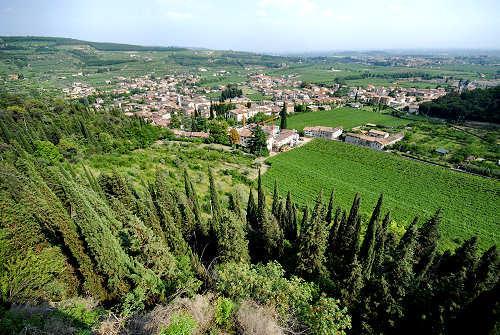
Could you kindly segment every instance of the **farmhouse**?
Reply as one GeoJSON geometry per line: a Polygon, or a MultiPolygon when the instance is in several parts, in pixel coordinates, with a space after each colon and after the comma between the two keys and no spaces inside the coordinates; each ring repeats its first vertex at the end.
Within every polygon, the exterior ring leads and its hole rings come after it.
{"type": "Polygon", "coordinates": [[[245,127],[241,127],[236,129],[240,137],[240,142],[239,144],[244,147],[248,147],[250,146],[253,135],[253,133],[249,128],[245,127]]]}
{"type": "Polygon", "coordinates": [[[401,133],[390,135],[386,132],[375,130],[370,130],[369,132],[361,133],[347,133],[345,137],[345,142],[348,143],[369,147],[376,150],[383,150],[387,146],[391,145],[403,139],[404,135],[401,133]]]}
{"type": "Polygon", "coordinates": [[[273,147],[275,151],[279,151],[281,149],[285,147],[292,147],[296,146],[299,140],[299,135],[296,130],[291,130],[283,129],[279,134],[274,140],[273,147]]]}
{"type": "MultiPolygon", "coordinates": [[[[299,136],[296,130],[289,130],[285,129],[281,131],[279,127],[274,125],[268,126],[261,126],[261,128],[267,137],[266,142],[266,146],[269,151],[279,151],[283,147],[287,146],[292,147],[296,146],[299,140],[299,136]]],[[[256,125],[249,125],[251,126],[236,128],[236,129],[240,137],[240,145],[243,147],[248,147],[252,144],[253,132],[256,125]]]]}
{"type": "Polygon", "coordinates": [[[419,112],[419,105],[413,104],[412,104],[408,106],[408,113],[411,114],[418,114],[419,112]]]}
{"type": "Polygon", "coordinates": [[[342,128],[337,128],[321,126],[316,126],[312,127],[306,127],[304,128],[304,132],[305,136],[310,137],[319,138],[323,138],[327,139],[332,140],[336,139],[342,134],[343,130],[342,128]]]}

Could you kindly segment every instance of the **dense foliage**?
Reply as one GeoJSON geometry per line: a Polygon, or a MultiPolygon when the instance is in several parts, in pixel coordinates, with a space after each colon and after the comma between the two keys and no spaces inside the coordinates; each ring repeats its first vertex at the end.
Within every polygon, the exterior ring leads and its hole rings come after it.
{"type": "Polygon", "coordinates": [[[419,108],[420,112],[425,115],[459,121],[469,120],[496,123],[500,123],[500,86],[484,89],[477,89],[470,91],[466,91],[460,94],[454,92],[446,95],[433,101],[422,103],[419,108]]]}
{"type": "Polygon", "coordinates": [[[241,97],[243,94],[242,90],[236,86],[232,85],[228,85],[221,93],[220,100],[222,102],[226,100],[233,99],[231,98],[241,97]]]}

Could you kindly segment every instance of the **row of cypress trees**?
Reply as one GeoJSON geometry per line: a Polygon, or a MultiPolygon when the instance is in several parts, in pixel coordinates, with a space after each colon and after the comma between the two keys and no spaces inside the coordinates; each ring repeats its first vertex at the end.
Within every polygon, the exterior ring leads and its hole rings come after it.
{"type": "MultiPolygon", "coordinates": [[[[491,247],[478,257],[477,237],[467,240],[454,251],[441,251],[438,245],[441,210],[419,225],[419,218],[414,219],[400,238],[389,228],[391,220],[390,212],[383,214],[383,195],[379,197],[371,216],[364,226],[359,210],[361,199],[357,193],[349,212],[334,206],[334,191],[325,205],[321,190],[312,211],[305,207],[299,224],[296,206],[292,204],[290,192],[284,200],[279,197],[275,183],[272,208],[274,224],[260,225],[260,238],[266,240],[266,233],[271,229],[279,232],[269,241],[258,241],[259,245],[270,245],[274,247],[273,252],[260,254],[254,261],[274,259],[279,259],[290,272],[319,283],[324,291],[338,298],[349,307],[353,320],[353,334],[445,334],[460,333],[465,330],[475,333],[487,333],[497,326],[499,277],[499,261],[496,246],[491,247]],[[276,236],[283,236],[282,240],[276,240],[276,236]]],[[[253,213],[255,206],[251,194],[246,213],[253,213]]],[[[257,213],[250,217],[248,224],[252,226],[252,217],[262,216],[257,207],[257,213]]],[[[259,176],[258,188],[262,188],[259,176]]]]}

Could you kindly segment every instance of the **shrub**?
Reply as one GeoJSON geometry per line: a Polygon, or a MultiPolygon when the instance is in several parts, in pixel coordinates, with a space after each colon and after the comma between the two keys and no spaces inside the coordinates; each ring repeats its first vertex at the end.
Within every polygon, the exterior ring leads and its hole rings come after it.
{"type": "Polygon", "coordinates": [[[223,297],[219,297],[216,302],[215,311],[215,321],[217,325],[224,328],[228,328],[234,308],[234,306],[233,302],[229,299],[223,297]]]}
{"type": "Polygon", "coordinates": [[[181,312],[172,316],[170,323],[167,327],[161,330],[160,335],[189,335],[193,334],[196,329],[197,325],[196,321],[187,313],[181,312]]]}
{"type": "Polygon", "coordinates": [[[297,277],[293,276],[289,279],[284,277],[284,271],[279,263],[272,262],[265,265],[260,264],[254,265],[230,263],[226,265],[221,265],[218,269],[218,277],[217,288],[219,292],[237,301],[241,301],[247,299],[252,299],[259,303],[274,306],[283,317],[293,316],[304,306],[308,305],[318,293],[317,287],[313,284],[307,282],[297,277]]]}
{"type": "Polygon", "coordinates": [[[36,155],[51,164],[55,164],[63,159],[63,157],[57,148],[52,142],[48,141],[42,141],[38,140],[34,142],[35,145],[36,155]]]}
{"type": "Polygon", "coordinates": [[[351,329],[351,319],[347,312],[346,308],[340,309],[338,300],[326,297],[321,297],[318,302],[305,311],[303,318],[305,324],[312,334],[331,335],[345,335],[347,330],[351,329]]]}

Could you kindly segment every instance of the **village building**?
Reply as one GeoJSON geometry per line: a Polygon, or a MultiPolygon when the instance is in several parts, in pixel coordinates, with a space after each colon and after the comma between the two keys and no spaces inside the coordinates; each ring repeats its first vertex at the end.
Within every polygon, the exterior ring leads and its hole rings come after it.
{"type": "MultiPolygon", "coordinates": [[[[285,147],[294,147],[298,144],[299,138],[299,133],[295,130],[291,130],[285,129],[280,131],[280,127],[273,125],[267,126],[261,126],[261,128],[267,137],[266,142],[266,146],[269,151],[278,151],[285,147]]],[[[240,142],[239,144],[243,147],[248,147],[251,145],[253,137],[253,132],[255,128],[255,124],[250,126],[242,127],[236,129],[240,137],[240,142]]]]}
{"type": "Polygon", "coordinates": [[[278,151],[286,147],[290,147],[290,148],[294,147],[298,144],[299,140],[299,135],[296,130],[292,130],[284,129],[274,138],[274,141],[273,146],[275,151],[278,151]]]}
{"type": "Polygon", "coordinates": [[[413,104],[412,104],[408,106],[408,113],[411,114],[418,114],[419,110],[419,105],[413,104]]]}
{"type": "Polygon", "coordinates": [[[243,120],[247,120],[255,115],[260,111],[256,109],[240,108],[236,108],[238,109],[230,110],[228,113],[229,116],[238,122],[242,122],[243,120]]]}
{"type": "Polygon", "coordinates": [[[337,128],[321,126],[314,126],[312,127],[305,127],[304,130],[304,135],[308,137],[321,138],[332,140],[336,139],[342,134],[343,130],[342,128],[337,128]]]}
{"type": "Polygon", "coordinates": [[[362,133],[346,133],[345,142],[348,143],[369,147],[376,150],[383,150],[387,146],[394,144],[403,139],[404,135],[401,133],[391,135],[388,133],[381,131],[372,129],[368,132],[362,133]]]}
{"type": "Polygon", "coordinates": [[[236,129],[239,135],[240,139],[240,140],[239,144],[244,147],[248,147],[252,144],[251,143],[253,136],[253,132],[247,127],[242,127],[236,129]]]}

